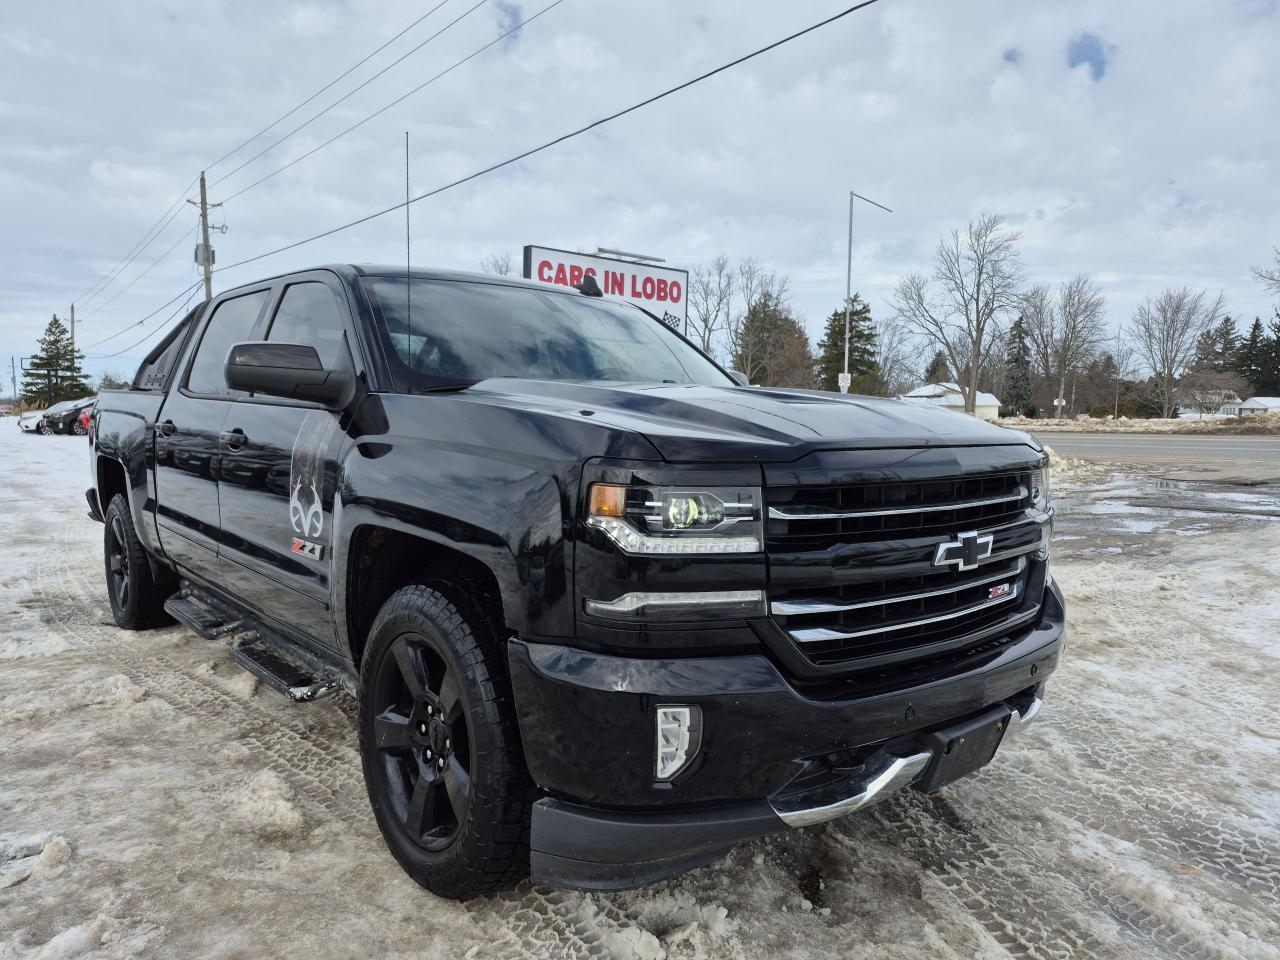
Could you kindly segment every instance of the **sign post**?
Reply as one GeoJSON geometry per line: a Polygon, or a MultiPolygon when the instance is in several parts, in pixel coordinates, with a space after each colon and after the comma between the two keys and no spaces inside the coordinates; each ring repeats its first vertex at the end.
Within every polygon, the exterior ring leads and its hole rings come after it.
{"type": "Polygon", "coordinates": [[[523,276],[527,279],[558,286],[575,287],[588,275],[593,276],[604,294],[633,302],[661,319],[674,329],[687,334],[687,305],[688,271],[636,261],[573,252],[526,244],[523,259],[523,276]]]}

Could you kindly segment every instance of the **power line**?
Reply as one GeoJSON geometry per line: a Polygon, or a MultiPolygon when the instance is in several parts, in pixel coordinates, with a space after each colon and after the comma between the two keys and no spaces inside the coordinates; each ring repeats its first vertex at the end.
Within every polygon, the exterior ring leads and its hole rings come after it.
{"type": "Polygon", "coordinates": [[[172,220],[174,211],[180,208],[187,193],[198,181],[194,179],[157,220],[130,249],[118,264],[102,276],[86,291],[73,299],[73,302],[81,302],[85,306],[97,296],[139,255],[172,220]]]}
{"type": "MultiPolygon", "coordinates": [[[[88,314],[84,315],[86,318],[103,310],[132,287],[143,277],[168,257],[187,237],[186,233],[178,236],[174,243],[152,263],[138,274],[123,287],[118,290],[109,298],[88,314]]],[[[195,231],[199,230],[198,223],[195,231]]]]}
{"type": "Polygon", "coordinates": [[[133,343],[113,353],[100,355],[86,355],[92,359],[107,359],[119,356],[128,352],[165,329],[172,321],[176,317],[184,311],[198,290],[198,284],[178,308],[174,310],[164,322],[157,327],[150,330],[141,338],[133,343]]]}
{"type": "Polygon", "coordinates": [[[429,17],[449,1],[443,0],[337,77],[250,137],[205,167],[206,172],[212,169],[267,132],[321,95],[429,17]]]}
{"type": "Polygon", "coordinates": [[[315,235],[219,268],[216,273],[242,266],[310,243],[399,210],[408,205],[439,194],[462,185],[551,148],[652,104],[835,22],[876,3],[880,0],[864,0],[832,16],[668,89],[551,140],[412,198],[315,235]]]}
{"type": "MultiPolygon", "coordinates": [[[[158,236],[172,219],[173,212],[180,208],[186,196],[198,181],[198,177],[185,187],[180,195],[130,249],[117,264],[101,276],[85,291],[72,300],[85,306],[103,292],[158,236]]],[[[337,77],[250,137],[204,168],[208,170],[220,164],[328,90],[440,9],[449,0],[442,0],[429,10],[337,77]]]]}
{"type": "Polygon", "coordinates": [[[479,0],[473,6],[397,59],[361,83],[338,99],[232,170],[209,185],[216,186],[235,174],[299,132],[320,117],[345,101],[427,44],[473,13],[489,0],[479,0]]]}
{"type": "Polygon", "coordinates": [[[352,132],[361,126],[392,108],[508,37],[560,4],[565,0],[555,0],[536,13],[509,29],[450,66],[364,118],[317,146],[226,197],[225,202],[231,201],[311,156],[352,132]]]}
{"type": "Polygon", "coordinates": [[[90,349],[117,337],[131,329],[145,324],[147,320],[155,316],[190,292],[201,286],[203,282],[202,278],[194,282],[157,308],[140,319],[131,323],[109,335],[88,345],[85,349],[90,349]]]}

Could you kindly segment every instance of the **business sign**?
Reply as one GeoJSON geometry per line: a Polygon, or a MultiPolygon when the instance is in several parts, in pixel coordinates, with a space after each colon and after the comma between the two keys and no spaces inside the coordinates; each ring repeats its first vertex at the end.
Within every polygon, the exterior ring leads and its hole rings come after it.
{"type": "Polygon", "coordinates": [[[687,322],[688,271],[632,261],[579,253],[527,244],[524,248],[523,274],[525,278],[553,285],[576,287],[588,275],[593,276],[604,294],[633,302],[659,317],[675,329],[685,332],[687,322]]]}

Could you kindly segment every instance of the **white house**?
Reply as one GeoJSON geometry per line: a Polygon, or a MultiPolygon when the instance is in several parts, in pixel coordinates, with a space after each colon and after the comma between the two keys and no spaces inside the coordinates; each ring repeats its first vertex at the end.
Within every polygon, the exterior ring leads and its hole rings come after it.
{"type": "Polygon", "coordinates": [[[1239,416],[1242,412],[1242,400],[1235,392],[1228,390],[1205,390],[1201,396],[1193,392],[1179,395],[1176,416],[1181,419],[1201,419],[1205,417],[1230,417],[1239,416]],[[1212,405],[1214,409],[1207,413],[1202,413],[1201,407],[1212,405]]]}
{"type": "Polygon", "coordinates": [[[1240,414],[1245,415],[1272,412],[1280,412],[1280,397],[1253,397],[1242,402],[1240,406],[1240,414]]]}
{"type": "MultiPolygon", "coordinates": [[[[900,399],[916,405],[936,407],[962,413],[965,412],[964,395],[959,385],[951,382],[937,384],[927,384],[898,397],[900,399]]],[[[979,391],[976,398],[974,415],[981,419],[996,419],[999,415],[1000,402],[996,396],[990,393],[979,391]]]]}

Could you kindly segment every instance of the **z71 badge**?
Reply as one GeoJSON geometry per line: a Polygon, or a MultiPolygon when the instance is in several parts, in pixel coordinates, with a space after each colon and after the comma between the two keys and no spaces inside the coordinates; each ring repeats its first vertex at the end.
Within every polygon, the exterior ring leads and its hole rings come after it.
{"type": "Polygon", "coordinates": [[[291,552],[298,555],[317,561],[322,560],[324,548],[322,545],[306,540],[298,538],[292,538],[291,552]]]}
{"type": "Polygon", "coordinates": [[[1006,596],[1012,593],[1012,584],[1007,582],[990,587],[989,592],[989,599],[995,599],[1006,596]]]}

